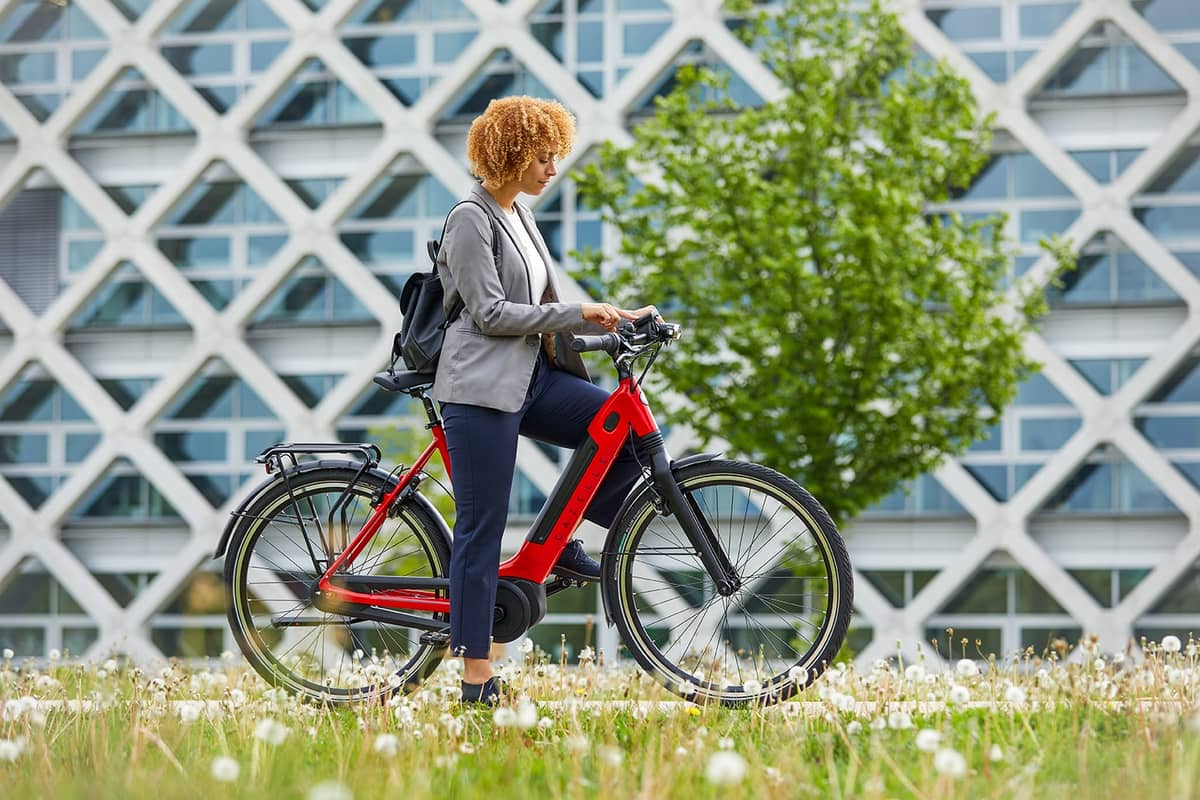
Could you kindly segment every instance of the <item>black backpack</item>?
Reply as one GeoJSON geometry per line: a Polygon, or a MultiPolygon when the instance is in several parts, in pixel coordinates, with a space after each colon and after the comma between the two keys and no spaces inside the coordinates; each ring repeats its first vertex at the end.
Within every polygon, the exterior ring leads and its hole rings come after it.
{"type": "MultiPolygon", "coordinates": [[[[441,240],[429,240],[426,247],[434,267],[429,272],[415,273],[406,281],[400,296],[400,304],[403,315],[401,330],[394,337],[392,369],[398,356],[402,358],[406,367],[413,372],[435,374],[444,338],[444,332],[465,308],[461,296],[447,316],[443,309],[444,290],[438,273],[437,260],[441,240]]],[[[483,209],[491,224],[493,239],[493,259],[498,268],[500,261],[500,238],[495,218],[485,206],[472,200],[464,200],[454,206],[447,215],[447,221],[453,210],[464,203],[471,203],[483,209]]],[[[442,234],[444,239],[445,223],[442,234]]]]}

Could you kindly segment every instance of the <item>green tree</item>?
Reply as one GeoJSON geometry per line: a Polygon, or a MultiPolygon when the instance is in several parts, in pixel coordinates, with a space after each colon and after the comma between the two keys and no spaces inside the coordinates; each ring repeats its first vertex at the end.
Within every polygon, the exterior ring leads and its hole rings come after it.
{"type": "MultiPolygon", "coordinates": [[[[850,10],[844,0],[786,0],[776,12],[748,19],[741,32],[778,80],[784,92],[756,107],[738,107],[728,98],[722,76],[708,69],[681,68],[673,92],[657,100],[655,114],[635,129],[631,146],[606,145],[577,178],[582,196],[622,233],[619,252],[629,267],[603,278],[598,252],[579,254],[584,275],[624,302],[654,302],[685,326],[685,338],[656,368],[659,379],[689,401],[666,415],[690,427],[704,440],[720,436],[735,450],[799,478],[841,522],[981,437],[1036,366],[1022,351],[1022,339],[1045,304],[1040,287],[1030,287],[1008,301],[1004,285],[1012,254],[1001,234],[1002,218],[971,222],[927,210],[968,185],[988,159],[990,119],[981,114],[965,80],[943,64],[919,60],[897,17],[873,2],[869,9],[850,10]]],[[[1064,270],[1072,260],[1064,245],[1044,242],[1064,270]]],[[[730,3],[745,13],[750,2],[730,3]]]]}

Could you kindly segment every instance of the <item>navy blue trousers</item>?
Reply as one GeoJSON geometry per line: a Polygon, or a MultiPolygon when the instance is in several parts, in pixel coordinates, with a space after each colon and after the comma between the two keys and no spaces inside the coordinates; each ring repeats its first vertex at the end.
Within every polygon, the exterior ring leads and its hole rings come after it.
{"type": "MultiPolygon", "coordinates": [[[[544,352],[540,352],[524,403],[518,411],[509,413],[474,405],[444,402],[441,408],[450,460],[456,511],[449,576],[451,653],[472,658],[485,658],[489,656],[503,532],[505,528],[516,461],[518,434],[572,450],[585,441],[588,425],[610,394],[584,379],[551,366],[544,352]]],[[[585,512],[585,518],[607,529],[641,472],[628,441],[585,512]]]]}

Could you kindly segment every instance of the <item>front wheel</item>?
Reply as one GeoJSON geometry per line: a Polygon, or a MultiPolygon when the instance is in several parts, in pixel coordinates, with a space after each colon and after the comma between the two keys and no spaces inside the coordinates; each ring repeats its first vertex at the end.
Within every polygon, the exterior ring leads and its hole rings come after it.
{"type": "Polygon", "coordinates": [[[683,495],[708,526],[742,583],[731,596],[720,596],[676,518],[664,516],[647,486],[617,522],[604,556],[605,597],[624,644],[639,664],[674,693],[698,703],[714,701],[733,706],[783,700],[816,678],[833,659],[847,634],[853,598],[852,574],[845,544],[828,514],[810,494],[788,477],[760,465],[719,460],[690,465],[675,474],[683,495]]]}

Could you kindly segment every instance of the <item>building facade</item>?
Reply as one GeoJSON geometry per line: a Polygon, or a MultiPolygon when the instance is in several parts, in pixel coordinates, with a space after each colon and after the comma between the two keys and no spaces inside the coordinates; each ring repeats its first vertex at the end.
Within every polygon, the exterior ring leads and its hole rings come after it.
{"type": "MultiPolygon", "coordinates": [[[[605,140],[622,141],[683,63],[701,61],[729,69],[733,96],[751,102],[778,92],[771,75],[735,36],[718,0],[71,0],[8,0],[0,7],[0,645],[32,657],[51,652],[208,658],[232,648],[213,549],[230,510],[259,478],[253,456],[275,441],[362,440],[424,422],[419,408],[374,390],[370,378],[386,361],[400,319],[394,295],[412,270],[426,268],[423,242],[438,234],[444,213],[471,182],[464,160],[466,126],[492,97],[518,93],[557,97],[579,117],[579,141],[563,172],[605,140]]],[[[972,187],[941,210],[1008,214],[1008,233],[1020,249],[1013,276],[1046,269],[1036,241],[1059,232],[1080,247],[1080,266],[1052,295],[1052,310],[1027,347],[1046,369],[1026,385],[987,439],[864,514],[845,530],[858,573],[855,649],[866,660],[916,648],[952,628],[975,651],[1005,653],[1095,631],[1112,650],[1134,637],[1200,630],[1200,9],[1193,0],[911,0],[898,6],[918,48],[959,68],[996,120],[995,155],[972,187]]],[[[535,204],[544,235],[561,264],[575,248],[613,248],[614,238],[564,178],[535,204]]],[[[556,596],[533,638],[551,654],[592,644],[617,654],[594,587],[556,596]]],[[[557,477],[563,453],[523,444],[506,542],[514,548],[557,477]]],[[[680,452],[691,442],[677,430],[668,444],[680,452]]],[[[603,532],[582,531],[595,547],[603,532]]]]}

